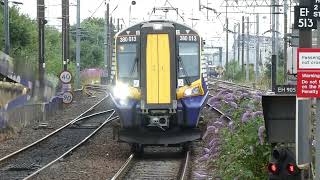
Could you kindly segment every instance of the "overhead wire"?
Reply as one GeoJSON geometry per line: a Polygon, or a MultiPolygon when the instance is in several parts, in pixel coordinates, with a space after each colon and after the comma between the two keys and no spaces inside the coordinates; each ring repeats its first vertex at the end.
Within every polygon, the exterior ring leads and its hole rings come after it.
{"type": "Polygon", "coordinates": [[[100,8],[105,1],[106,0],[102,0],[98,7],[96,8],[94,12],[90,15],[89,19],[91,19],[94,15],[100,8]]]}

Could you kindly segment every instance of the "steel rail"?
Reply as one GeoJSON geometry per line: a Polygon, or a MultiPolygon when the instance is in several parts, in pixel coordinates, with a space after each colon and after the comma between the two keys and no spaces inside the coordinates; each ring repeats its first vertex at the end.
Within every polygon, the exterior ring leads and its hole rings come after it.
{"type": "Polygon", "coordinates": [[[99,112],[86,116],[79,118],[75,121],[72,123],[70,124],[73,124],[79,121],[90,118],[91,117],[96,116],[101,114],[105,114],[109,112],[114,111],[114,109],[112,109],[108,110],[99,112]]]}
{"type": "Polygon", "coordinates": [[[64,157],[73,151],[84,143],[90,138],[94,135],[105,125],[110,122],[114,120],[120,118],[117,116],[112,118],[112,117],[115,113],[115,111],[113,111],[107,119],[95,130],[84,139],[80,142],[71,148],[59,157],[42,167],[25,178],[23,179],[26,180],[27,180],[33,177],[50,166],[64,157]]]}
{"type": "Polygon", "coordinates": [[[187,178],[187,171],[189,166],[190,158],[190,151],[187,151],[186,154],[186,156],[182,172],[180,178],[180,180],[186,180],[187,178]]]}
{"type": "MultiPolygon", "coordinates": [[[[207,102],[206,105],[208,106],[215,111],[221,115],[223,115],[225,119],[226,118],[228,121],[229,122],[233,120],[228,116],[222,112],[222,111],[215,107],[214,107],[207,102]]],[[[213,95],[209,94],[209,96],[213,97],[213,95]]]]}
{"type": "Polygon", "coordinates": [[[133,161],[135,155],[133,154],[131,154],[124,164],[121,167],[117,172],[111,179],[112,180],[118,180],[122,178],[122,176],[124,176],[127,171],[129,167],[133,161]]]}
{"type": "Polygon", "coordinates": [[[98,102],[91,107],[87,110],[81,114],[71,121],[59,128],[49,134],[38,140],[16,151],[0,159],[0,163],[1,162],[8,159],[13,156],[34,146],[50,137],[60,131],[77,121],[77,119],[81,118],[82,116],[91,111],[103,101],[109,97],[108,93],[107,95],[98,102]]]}

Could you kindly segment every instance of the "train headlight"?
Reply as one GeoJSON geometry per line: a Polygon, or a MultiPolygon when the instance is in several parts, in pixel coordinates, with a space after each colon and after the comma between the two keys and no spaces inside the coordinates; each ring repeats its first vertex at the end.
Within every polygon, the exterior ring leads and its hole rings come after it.
{"type": "Polygon", "coordinates": [[[198,87],[193,87],[186,89],[184,92],[184,96],[187,97],[198,95],[200,94],[200,88],[198,87]]]}
{"type": "Polygon", "coordinates": [[[129,95],[130,94],[129,87],[127,84],[121,83],[117,83],[113,90],[113,94],[115,97],[115,98],[123,100],[127,98],[129,95]]]}

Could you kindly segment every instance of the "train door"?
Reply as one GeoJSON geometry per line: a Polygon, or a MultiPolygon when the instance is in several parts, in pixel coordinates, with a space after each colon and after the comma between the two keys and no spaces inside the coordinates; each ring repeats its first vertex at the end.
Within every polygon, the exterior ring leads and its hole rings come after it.
{"type": "Polygon", "coordinates": [[[146,61],[146,72],[147,100],[147,104],[171,104],[171,83],[170,76],[171,78],[170,65],[170,51],[169,34],[147,34],[146,61]]]}
{"type": "Polygon", "coordinates": [[[176,68],[176,60],[175,43],[176,39],[175,32],[175,28],[172,23],[168,23],[160,24],[151,22],[142,25],[140,32],[141,32],[140,37],[140,53],[141,63],[140,67],[141,91],[141,109],[146,112],[150,109],[164,110],[173,109],[177,109],[176,92],[176,79],[177,75],[176,68]]]}

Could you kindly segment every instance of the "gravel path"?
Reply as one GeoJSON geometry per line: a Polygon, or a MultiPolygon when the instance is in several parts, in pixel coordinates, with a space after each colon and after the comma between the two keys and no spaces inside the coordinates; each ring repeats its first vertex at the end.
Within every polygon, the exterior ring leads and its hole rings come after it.
{"type": "Polygon", "coordinates": [[[57,111],[55,115],[51,117],[47,120],[48,128],[38,128],[39,122],[35,120],[29,123],[30,124],[11,138],[1,142],[0,157],[3,157],[41,138],[50,133],[56,129],[62,126],[76,117],[91,106],[98,102],[101,98],[105,96],[105,93],[97,93],[95,98],[90,98],[86,95],[82,95],[78,97],[75,97],[75,99],[71,105],[65,106],[63,110],[57,111]]]}

